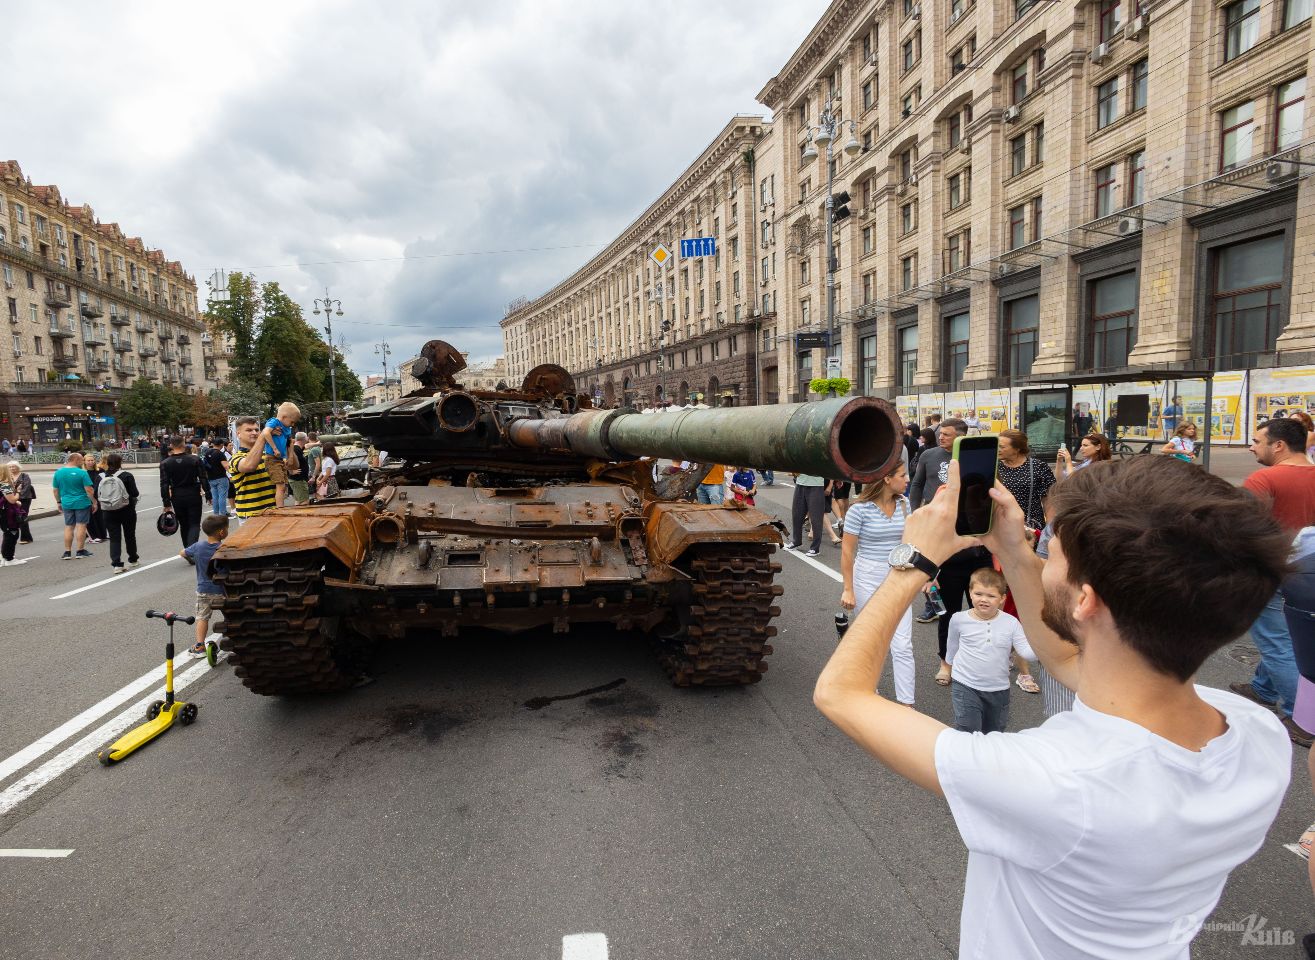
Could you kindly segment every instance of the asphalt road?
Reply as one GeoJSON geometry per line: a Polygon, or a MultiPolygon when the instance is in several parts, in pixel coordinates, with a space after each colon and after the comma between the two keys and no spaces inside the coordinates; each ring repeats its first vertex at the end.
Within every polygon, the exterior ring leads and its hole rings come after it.
{"type": "MultiPolygon", "coordinates": [[[[0,957],[131,958],[167,952],[193,957],[308,958],[368,957],[557,958],[566,936],[605,933],[612,958],[953,957],[966,856],[944,804],[884,772],[824,721],[811,704],[811,686],[832,648],[839,585],[824,571],[793,554],[781,557],[786,594],[768,677],[752,689],[673,690],[642,643],[602,631],[558,637],[542,632],[510,640],[479,636],[387,649],[369,686],[335,697],[275,701],[250,695],[226,666],[200,669],[184,696],[201,704],[200,718],[109,770],[87,754],[45,781],[52,765],[106,722],[152,695],[151,686],[85,722],[0,779],[0,849],[73,851],[65,857],[0,859],[0,957]]],[[[0,764],[160,664],[165,628],[141,615],[149,607],[191,610],[194,571],[180,559],[111,581],[105,544],[92,560],[59,562],[58,520],[37,521],[32,563],[0,571],[0,764]]],[[[1229,925],[1255,913],[1298,938],[1312,927],[1305,864],[1283,848],[1307,826],[1315,810],[1303,751],[1298,750],[1290,794],[1265,847],[1233,875],[1214,920],[1229,925]]],[[[919,708],[949,721],[949,692],[934,685],[935,630],[915,625],[919,708]]],[[[1243,642],[1209,662],[1201,681],[1220,686],[1248,675],[1249,644],[1243,642]]],[[[1217,930],[1196,939],[1196,958],[1255,956],[1235,930],[1217,930]]],[[[180,543],[159,537],[147,511],[141,525],[144,565],[176,554],[180,543]]],[[[1014,691],[1013,728],[1040,723],[1040,699],[1014,691]]],[[[759,505],[787,516],[790,488],[766,490],[759,505]]],[[[839,552],[825,545],[820,565],[834,571],[839,552]]],[[[1279,947],[1259,955],[1294,957],[1298,948],[1279,947]]]]}

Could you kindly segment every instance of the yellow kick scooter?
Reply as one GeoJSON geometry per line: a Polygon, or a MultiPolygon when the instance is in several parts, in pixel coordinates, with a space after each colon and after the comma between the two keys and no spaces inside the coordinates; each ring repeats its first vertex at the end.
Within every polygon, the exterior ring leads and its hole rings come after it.
{"type": "Polygon", "coordinates": [[[148,610],[145,617],[163,619],[169,625],[169,638],[166,649],[165,700],[152,702],[147,709],[147,721],[131,730],[98,754],[99,761],[106,766],[116,763],[163,734],[177,721],[183,725],[190,725],[197,717],[198,707],[196,703],[176,701],[174,697],[173,682],[174,675],[173,660],[175,653],[173,638],[173,628],[176,621],[191,625],[195,623],[195,616],[184,617],[172,612],[160,612],[148,610]]]}

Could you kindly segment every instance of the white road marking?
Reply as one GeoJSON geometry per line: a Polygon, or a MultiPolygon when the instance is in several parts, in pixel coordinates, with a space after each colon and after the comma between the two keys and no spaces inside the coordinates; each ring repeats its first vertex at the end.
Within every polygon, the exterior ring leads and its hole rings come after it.
{"type": "Polygon", "coordinates": [[[112,583],[119,583],[127,577],[141,573],[166,563],[181,559],[176,555],[127,571],[125,574],[114,575],[104,580],[72,590],[50,598],[50,600],[60,600],[112,583]]]}
{"type": "Polygon", "coordinates": [[[608,947],[606,935],[599,933],[584,933],[564,936],[562,943],[562,960],[608,960],[608,947]]]}
{"type": "Polygon", "coordinates": [[[842,574],[832,569],[814,558],[806,556],[805,554],[795,550],[783,550],[784,553],[793,557],[812,566],[838,582],[843,583],[843,578],[842,574]]]}
{"type": "Polygon", "coordinates": [[[70,849],[38,849],[0,848],[0,857],[25,858],[61,858],[68,857],[74,851],[70,849]]]}
{"type": "Polygon", "coordinates": [[[6,779],[110,711],[155,685],[163,683],[165,667],[161,664],[76,716],[0,763],[0,782],[6,779]]]}
{"type": "MultiPolygon", "coordinates": [[[[125,731],[144,720],[145,708],[151,700],[159,698],[153,693],[127,709],[13,784],[0,793],[0,815],[7,813],[38,790],[80,761],[93,754],[102,746],[107,746],[125,731]]],[[[210,669],[205,659],[201,660],[175,677],[175,693],[179,693],[210,669]]]]}

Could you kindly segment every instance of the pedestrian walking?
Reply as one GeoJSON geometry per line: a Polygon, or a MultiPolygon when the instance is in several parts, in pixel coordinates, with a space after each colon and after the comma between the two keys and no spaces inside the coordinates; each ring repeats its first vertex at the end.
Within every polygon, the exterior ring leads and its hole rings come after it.
{"type": "Polygon", "coordinates": [[[308,460],[305,450],[305,446],[308,441],[308,435],[303,432],[298,432],[289,451],[289,487],[295,502],[299,505],[306,505],[309,501],[309,482],[310,478],[308,460]]]}
{"type": "Polygon", "coordinates": [[[229,461],[229,479],[233,489],[236,514],[240,520],[256,516],[275,506],[275,486],[263,463],[264,433],[256,417],[244,416],[236,420],[237,447],[229,461]]]}
{"type": "MultiPolygon", "coordinates": [[[[16,559],[16,548],[19,540],[22,524],[26,516],[12,471],[6,469],[4,476],[0,476],[0,567],[21,565],[27,562],[27,558],[16,559]]],[[[7,467],[16,466],[11,463],[7,467]]]]}
{"type": "Polygon", "coordinates": [[[1048,466],[1031,455],[1027,437],[1021,430],[1008,429],[999,433],[999,453],[998,476],[1000,481],[1014,496],[1023,510],[1027,527],[1034,531],[1040,531],[1045,525],[1043,501],[1055,482],[1055,476],[1048,466]]]}
{"type": "Polygon", "coordinates": [[[92,513],[88,523],[88,541],[94,543],[102,543],[106,541],[107,535],[102,508],[97,497],[96,492],[103,473],[96,455],[92,453],[83,453],[83,466],[87,473],[90,480],[93,493],[93,502],[96,508],[92,513]]]}
{"type": "Polygon", "coordinates": [[[207,447],[204,445],[200,458],[205,471],[205,477],[208,488],[212,515],[227,516],[228,484],[228,455],[221,441],[207,447]]]}
{"type": "Polygon", "coordinates": [[[1166,458],[1137,457],[1077,473],[1057,488],[1050,561],[1038,560],[1025,536],[1023,511],[1012,497],[991,491],[998,520],[982,540],[1000,560],[1017,601],[1029,644],[1053,675],[1079,692],[1073,710],[1029,731],[984,735],[965,733],[883,697],[875,688],[901,613],[945,560],[972,542],[956,533],[959,469],[953,466],[943,495],[911,514],[886,582],[844,636],[818,680],[813,697],[821,712],[861,747],[852,762],[865,765],[864,754],[946,801],[969,855],[956,954],[963,957],[1054,958],[1109,956],[1139,960],[1188,957],[1191,940],[1215,910],[1229,874],[1263,845],[1290,782],[1292,749],[1273,714],[1233,694],[1197,685],[1195,676],[1206,660],[1242,633],[1283,579],[1291,540],[1264,508],[1228,482],[1196,467],[1166,458]],[[1146,536],[1147,530],[1172,530],[1173,536],[1146,536]],[[1184,630],[1183,610],[1191,610],[1191,629],[1184,630]]]}
{"type": "Polygon", "coordinates": [[[1180,425],[1179,421],[1183,415],[1183,408],[1179,396],[1173,396],[1171,401],[1164,409],[1162,416],[1162,423],[1166,441],[1176,435],[1180,425]]]}
{"type": "Polygon", "coordinates": [[[1003,574],[989,567],[973,572],[969,586],[970,607],[951,617],[947,647],[947,659],[952,669],[951,695],[955,730],[984,733],[1003,732],[1008,724],[1011,657],[1035,657],[1018,619],[1002,609],[1009,590],[1003,574]]]}
{"type": "Polygon", "coordinates": [[[846,515],[849,506],[852,486],[849,481],[839,480],[831,480],[828,484],[830,502],[827,520],[828,532],[834,534],[836,539],[843,533],[846,515]],[[835,518],[834,524],[830,519],[833,514],[835,518]]]}
{"type": "Polygon", "coordinates": [[[802,544],[804,522],[806,518],[810,525],[810,543],[807,556],[819,556],[825,510],[825,479],[818,476],[797,473],[794,477],[794,493],[792,503],[791,529],[792,541],[786,545],[786,549],[798,549],[802,544]]]}
{"type": "Polygon", "coordinates": [[[108,533],[111,565],[114,575],[122,574],[139,563],[139,556],[136,537],[137,514],[136,509],[140,494],[138,486],[132,474],[122,468],[122,456],[116,452],[106,456],[106,471],[97,488],[98,499],[108,533]],[[127,565],[123,564],[123,551],[126,547],[127,565]]]}
{"type": "Polygon", "coordinates": [[[1175,430],[1171,439],[1161,447],[1160,452],[1191,463],[1197,455],[1197,428],[1195,422],[1187,421],[1180,424],[1175,430]]]}
{"type": "Polygon", "coordinates": [[[93,497],[94,493],[90,478],[83,466],[85,461],[80,453],[71,452],[66,455],[65,466],[55,471],[52,478],[52,486],[56,503],[63,513],[64,525],[64,551],[60,559],[88,558],[94,555],[85,549],[88,522],[95,508],[93,497]]]}
{"type": "Polygon", "coordinates": [[[1112,460],[1112,451],[1109,441],[1104,435],[1092,433],[1083,436],[1079,444],[1077,462],[1073,458],[1065,445],[1058,448],[1055,472],[1058,480],[1064,479],[1078,470],[1088,467],[1095,463],[1112,460]]]}
{"type": "MultiPolygon", "coordinates": [[[[901,463],[891,474],[867,486],[848,512],[841,550],[841,568],[843,583],[841,608],[861,614],[871,597],[885,580],[890,570],[889,559],[891,550],[902,542],[906,520],[910,512],[908,501],[904,494],[908,485],[908,471],[901,463]]],[[[912,643],[912,606],[903,611],[890,640],[890,657],[897,701],[912,706],[915,701],[915,664],[912,643]]]]}
{"type": "MultiPolygon", "coordinates": [[[[1305,528],[1315,525],[1315,468],[1305,454],[1308,440],[1304,426],[1293,418],[1267,420],[1253,434],[1250,450],[1263,468],[1247,477],[1242,486],[1267,505],[1276,521],[1294,538],[1305,528]]],[[[1233,691],[1267,707],[1275,708],[1294,743],[1309,748],[1312,742],[1311,732],[1294,720],[1298,675],[1292,639],[1285,616],[1282,592],[1277,590],[1271,594],[1249,629],[1261,659],[1250,681],[1229,684],[1233,691]]]]}
{"type": "Polygon", "coordinates": [[[319,499],[331,499],[337,497],[340,492],[338,481],[336,476],[339,459],[335,444],[327,443],[322,445],[321,471],[317,481],[317,495],[319,499]]]}
{"type": "Polygon", "coordinates": [[[204,467],[199,458],[185,452],[185,442],[181,436],[176,436],[169,443],[170,455],[160,463],[160,491],[164,512],[174,514],[178,522],[178,531],[185,548],[199,539],[203,501],[210,496],[204,467]]]}
{"type": "Polygon", "coordinates": [[[33,543],[33,539],[29,525],[29,521],[32,503],[35,499],[35,490],[30,476],[25,472],[17,461],[11,461],[6,467],[8,474],[8,480],[19,498],[22,509],[22,519],[20,527],[19,545],[29,545],[33,543]]]}

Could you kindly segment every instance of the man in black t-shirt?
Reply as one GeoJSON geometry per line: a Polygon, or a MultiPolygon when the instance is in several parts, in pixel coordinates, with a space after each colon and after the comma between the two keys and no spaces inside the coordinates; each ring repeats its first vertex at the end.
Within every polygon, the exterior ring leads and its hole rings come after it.
{"type": "Polygon", "coordinates": [[[228,480],[227,476],[228,456],[221,443],[217,442],[213,445],[203,445],[203,451],[200,458],[204,467],[213,514],[220,516],[227,516],[227,506],[228,480]]]}
{"type": "Polygon", "coordinates": [[[205,468],[199,458],[185,452],[185,443],[182,437],[174,437],[170,444],[170,455],[160,463],[160,488],[164,512],[175,514],[179,525],[179,533],[185,548],[199,540],[202,500],[210,497],[205,468]]]}
{"type": "Polygon", "coordinates": [[[288,474],[290,491],[298,505],[303,505],[309,503],[308,466],[308,459],[305,449],[308,438],[306,433],[298,432],[295,436],[293,445],[289,449],[289,464],[288,474]]]}

